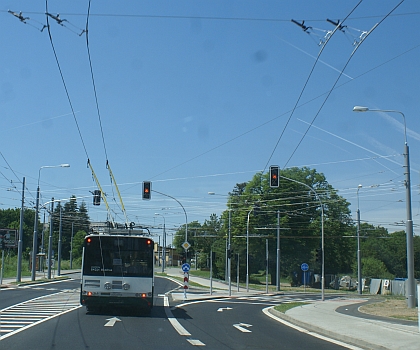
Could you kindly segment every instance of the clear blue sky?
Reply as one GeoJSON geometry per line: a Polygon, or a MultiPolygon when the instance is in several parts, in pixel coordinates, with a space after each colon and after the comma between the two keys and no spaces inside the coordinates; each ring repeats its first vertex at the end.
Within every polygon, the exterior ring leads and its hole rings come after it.
{"type": "Polygon", "coordinates": [[[42,169],[41,174],[41,202],[77,195],[79,204],[85,198],[92,221],[106,219],[106,206],[93,207],[90,192],[97,188],[87,164],[88,156],[118,222],[125,221],[106,167],[108,160],[120,189],[129,220],[144,225],[161,225],[164,220],[154,214],[163,213],[168,229],[185,224],[185,216],[180,206],[172,199],[153,193],[151,202],[141,200],[142,180],[152,180],[153,189],[177,198],[186,209],[189,221],[204,221],[213,213],[220,214],[226,207],[226,196],[237,183],[249,181],[257,171],[267,171],[266,165],[309,167],[325,174],[329,183],[350,202],[354,219],[356,214],[358,185],[362,221],[394,231],[405,228],[396,224],[406,221],[403,163],[404,132],[402,116],[395,113],[353,113],[354,105],[402,111],[406,117],[408,143],[410,147],[414,230],[419,235],[419,171],[420,121],[419,117],[420,73],[418,62],[420,47],[417,25],[420,19],[420,1],[406,0],[383,22],[383,17],[398,4],[398,0],[363,0],[345,22],[345,33],[337,31],[326,45],[303,91],[320,49],[318,42],[335,27],[325,19],[343,20],[359,1],[104,1],[91,1],[88,38],[101,122],[96,109],[85,34],[79,35],[86,26],[88,1],[48,1],[48,12],[66,20],[63,27],[49,17],[52,40],[74,111],[73,115],[58,68],[47,29],[39,31],[46,22],[46,1],[0,0],[0,152],[0,208],[20,207],[22,178],[27,177],[26,206],[33,206],[40,166],[70,163],[70,168],[42,169]],[[369,35],[349,61],[356,40],[378,22],[379,26],[369,35]],[[309,35],[290,20],[304,21],[311,29],[309,35]],[[7,11],[20,12],[28,19],[25,24],[7,11]],[[327,100],[327,95],[347,63],[346,68],[327,100]],[[312,120],[313,124],[297,149],[298,144],[312,120]],[[301,95],[298,108],[290,114],[301,95]]]}

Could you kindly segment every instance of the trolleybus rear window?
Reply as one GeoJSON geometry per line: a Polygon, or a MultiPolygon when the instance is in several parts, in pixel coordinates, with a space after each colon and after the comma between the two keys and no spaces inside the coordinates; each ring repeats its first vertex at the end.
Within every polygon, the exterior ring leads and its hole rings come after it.
{"type": "Polygon", "coordinates": [[[115,276],[138,277],[153,277],[153,246],[147,238],[126,237],[90,236],[85,239],[85,248],[83,274],[94,276],[115,276]]]}

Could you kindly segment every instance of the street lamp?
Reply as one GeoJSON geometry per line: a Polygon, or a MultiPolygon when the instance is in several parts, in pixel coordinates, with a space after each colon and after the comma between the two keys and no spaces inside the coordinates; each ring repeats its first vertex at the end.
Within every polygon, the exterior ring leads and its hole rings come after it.
{"type": "Polygon", "coordinates": [[[360,219],[359,198],[359,191],[362,187],[361,183],[360,185],[359,183],[357,190],[357,255],[358,275],[358,294],[362,295],[362,289],[361,268],[361,259],[360,240],[360,219]]]}
{"type": "Polygon", "coordinates": [[[163,231],[163,235],[162,252],[162,273],[164,272],[166,259],[166,222],[165,217],[164,215],[159,213],[155,213],[155,215],[160,216],[162,216],[164,221],[163,231]]]}
{"type": "Polygon", "coordinates": [[[411,190],[410,173],[409,150],[407,140],[405,115],[401,111],[393,110],[369,109],[368,107],[356,106],[353,109],[354,112],[375,112],[394,113],[398,113],[403,117],[404,127],[404,158],[406,197],[406,215],[407,219],[406,224],[406,234],[407,256],[407,289],[406,293],[407,299],[407,304],[409,308],[414,308],[416,304],[415,282],[414,275],[414,259],[413,236],[413,227],[411,203],[411,190]]]}
{"type": "Polygon", "coordinates": [[[36,259],[37,245],[38,217],[39,210],[40,188],[40,180],[41,170],[44,168],[68,167],[71,165],[67,164],[59,164],[61,165],[47,166],[41,166],[39,169],[38,179],[37,186],[37,192],[36,203],[35,212],[34,229],[33,240],[32,259],[31,280],[35,282],[36,274],[36,259]]]}

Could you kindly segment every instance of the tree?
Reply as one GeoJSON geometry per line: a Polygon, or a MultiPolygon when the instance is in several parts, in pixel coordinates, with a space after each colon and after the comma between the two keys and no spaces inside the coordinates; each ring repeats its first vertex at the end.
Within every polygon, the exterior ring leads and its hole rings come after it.
{"type": "MultiPolygon", "coordinates": [[[[229,195],[227,207],[231,210],[231,228],[233,245],[235,252],[239,252],[241,256],[246,256],[246,243],[247,227],[249,227],[249,252],[252,263],[249,267],[251,274],[265,269],[265,238],[269,238],[269,254],[270,269],[272,273],[272,283],[275,282],[276,243],[277,215],[280,214],[281,239],[281,265],[283,274],[288,274],[299,269],[302,262],[309,262],[319,273],[321,266],[315,262],[315,251],[321,247],[321,202],[324,210],[325,266],[327,272],[350,271],[354,244],[346,237],[353,234],[353,225],[350,215],[349,204],[344,198],[340,197],[326,180],[324,175],[313,170],[305,167],[285,169],[280,172],[280,188],[270,188],[269,183],[269,175],[258,173],[246,184],[237,184],[234,189],[229,195]]],[[[227,229],[226,226],[229,209],[222,214],[224,233],[227,229]]],[[[246,258],[241,260],[240,271],[246,271],[246,258]]],[[[244,279],[244,272],[240,275],[244,279]]]]}
{"type": "MultiPolygon", "coordinates": [[[[62,242],[62,259],[69,259],[70,253],[71,237],[80,232],[84,232],[85,236],[89,231],[90,222],[85,202],[83,202],[78,208],[76,197],[72,196],[69,201],[64,203],[63,206],[60,201],[54,210],[53,223],[54,232],[53,237],[53,242],[54,246],[57,246],[59,237],[60,219],[60,209],[61,211],[62,242]]],[[[73,245],[73,258],[76,251],[73,245]]]]}
{"type": "MultiPolygon", "coordinates": [[[[22,251],[27,252],[32,250],[35,212],[33,209],[25,208],[23,218],[23,247],[22,251]]],[[[20,227],[20,209],[16,208],[12,209],[0,209],[0,228],[6,228],[15,229],[19,231],[20,227]]]]}
{"type": "Polygon", "coordinates": [[[375,278],[388,279],[392,279],[396,277],[390,273],[387,269],[385,265],[381,260],[372,257],[368,257],[366,258],[362,258],[362,274],[364,277],[375,278]]]}

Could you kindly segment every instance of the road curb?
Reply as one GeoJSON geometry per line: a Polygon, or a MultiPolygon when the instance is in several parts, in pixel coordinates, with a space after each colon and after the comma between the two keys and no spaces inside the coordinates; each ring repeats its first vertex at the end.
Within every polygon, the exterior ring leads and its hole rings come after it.
{"type": "Polygon", "coordinates": [[[273,305],[273,307],[268,308],[268,312],[274,316],[291,324],[302,328],[309,332],[313,332],[333,339],[339,341],[366,349],[379,350],[389,350],[388,348],[375,344],[370,343],[363,340],[358,339],[327,330],[323,328],[305,322],[299,321],[291,317],[284,313],[275,310],[273,305]]]}

